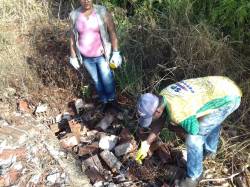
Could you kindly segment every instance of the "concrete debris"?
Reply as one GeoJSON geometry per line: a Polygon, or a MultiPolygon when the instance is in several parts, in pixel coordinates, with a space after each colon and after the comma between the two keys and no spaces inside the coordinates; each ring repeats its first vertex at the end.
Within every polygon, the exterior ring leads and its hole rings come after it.
{"type": "Polygon", "coordinates": [[[103,130],[104,132],[110,125],[111,127],[111,125],[114,120],[114,116],[111,114],[106,114],[102,120],[97,124],[96,128],[99,128],[103,130]]]}
{"type": "Polygon", "coordinates": [[[78,114],[83,111],[84,107],[84,101],[81,99],[77,99],[75,102],[75,107],[77,111],[77,115],[78,114]]]}
{"type": "Polygon", "coordinates": [[[99,147],[104,150],[112,150],[115,146],[118,140],[118,137],[114,135],[110,135],[110,136],[105,135],[103,136],[102,136],[99,142],[99,147]]]}
{"type": "Polygon", "coordinates": [[[43,113],[47,111],[48,109],[48,105],[46,104],[39,104],[36,108],[35,112],[36,114],[41,113],[43,113]]]}
{"type": "Polygon", "coordinates": [[[134,150],[135,150],[135,148],[132,143],[125,143],[120,145],[119,145],[115,147],[115,155],[117,156],[121,156],[131,152],[134,150]]]}
{"type": "Polygon", "coordinates": [[[60,178],[61,174],[59,173],[55,173],[48,175],[46,178],[47,182],[48,181],[47,185],[52,185],[56,183],[56,182],[60,182],[57,180],[60,178]]]}
{"type": "Polygon", "coordinates": [[[122,165],[122,163],[117,159],[113,153],[107,150],[104,150],[104,151],[100,153],[100,155],[101,157],[110,168],[112,171],[113,172],[118,172],[120,169],[122,165]]]}
{"type": "Polygon", "coordinates": [[[70,133],[71,134],[67,134],[67,137],[64,138],[60,140],[60,144],[62,148],[66,149],[70,149],[75,146],[78,145],[79,141],[78,143],[77,137],[70,133]]]}

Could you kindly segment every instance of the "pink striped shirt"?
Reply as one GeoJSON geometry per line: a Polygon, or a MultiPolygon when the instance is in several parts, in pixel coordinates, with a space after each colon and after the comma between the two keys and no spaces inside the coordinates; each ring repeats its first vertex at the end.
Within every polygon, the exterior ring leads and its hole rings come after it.
{"type": "Polygon", "coordinates": [[[104,51],[101,39],[100,32],[98,24],[98,22],[95,11],[93,11],[93,12],[88,18],[81,13],[77,19],[76,22],[76,28],[79,34],[79,39],[78,41],[79,49],[82,55],[88,57],[97,57],[103,55],[104,51]]]}

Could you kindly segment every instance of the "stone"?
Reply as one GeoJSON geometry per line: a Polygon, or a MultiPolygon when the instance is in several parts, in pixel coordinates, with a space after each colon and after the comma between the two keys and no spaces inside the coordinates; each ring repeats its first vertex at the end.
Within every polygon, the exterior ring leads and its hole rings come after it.
{"type": "Polygon", "coordinates": [[[39,104],[36,108],[35,112],[36,114],[39,113],[43,113],[47,111],[48,109],[48,105],[46,104],[39,104]]]}
{"type": "Polygon", "coordinates": [[[96,128],[99,128],[103,130],[104,132],[110,125],[111,127],[111,125],[114,120],[114,116],[111,114],[106,114],[102,120],[97,124],[96,128]]]}
{"type": "Polygon", "coordinates": [[[122,163],[117,159],[113,153],[107,150],[104,150],[104,151],[100,153],[100,155],[101,157],[110,168],[112,171],[113,172],[118,172],[120,169],[122,165],[122,163]]]}
{"type": "Polygon", "coordinates": [[[75,107],[78,114],[83,111],[84,107],[84,103],[82,99],[77,99],[75,102],[75,107]]]}
{"type": "Polygon", "coordinates": [[[118,137],[114,135],[110,135],[110,136],[105,135],[103,136],[102,136],[99,142],[99,147],[104,150],[112,150],[115,146],[118,140],[118,137]]]}
{"type": "Polygon", "coordinates": [[[47,182],[48,180],[48,185],[52,185],[56,183],[60,178],[60,176],[61,174],[57,172],[52,174],[51,174],[46,177],[47,182]]]}

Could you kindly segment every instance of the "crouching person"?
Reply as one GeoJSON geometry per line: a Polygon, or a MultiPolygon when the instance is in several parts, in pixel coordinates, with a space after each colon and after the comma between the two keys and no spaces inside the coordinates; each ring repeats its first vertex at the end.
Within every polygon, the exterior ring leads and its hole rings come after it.
{"type": "Polygon", "coordinates": [[[187,177],[179,182],[179,187],[195,187],[198,183],[202,176],[203,168],[203,157],[210,155],[215,155],[216,153],[220,134],[221,124],[227,117],[239,107],[242,94],[240,89],[233,81],[226,77],[218,76],[209,76],[207,77],[197,78],[185,80],[179,82],[168,86],[162,90],[159,96],[149,93],[143,94],[139,99],[137,105],[137,109],[140,116],[139,122],[141,127],[147,127],[151,126],[151,132],[146,140],[141,142],[141,145],[136,158],[137,162],[141,163],[146,156],[152,142],[154,141],[165,124],[169,124],[170,122],[183,128],[186,133],[187,163],[187,177]]]}

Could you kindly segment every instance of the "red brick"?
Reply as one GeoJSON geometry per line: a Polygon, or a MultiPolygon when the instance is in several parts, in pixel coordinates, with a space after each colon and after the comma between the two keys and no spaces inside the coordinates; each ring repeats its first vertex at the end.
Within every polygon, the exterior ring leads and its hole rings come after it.
{"type": "Polygon", "coordinates": [[[73,119],[74,120],[70,120],[69,122],[69,126],[71,130],[72,133],[76,136],[79,141],[80,137],[81,125],[82,124],[77,121],[73,119]]]}
{"type": "Polygon", "coordinates": [[[99,147],[98,142],[95,142],[89,145],[83,146],[81,146],[79,147],[78,154],[79,156],[83,156],[88,154],[92,154],[96,153],[99,149],[99,147]]]}
{"type": "Polygon", "coordinates": [[[0,178],[0,180],[1,182],[4,178],[4,186],[7,186],[14,185],[20,177],[21,175],[21,173],[13,169],[11,170],[6,173],[5,174],[3,177],[3,179],[0,178]]]}
{"type": "Polygon", "coordinates": [[[75,146],[79,143],[77,139],[74,135],[70,133],[71,134],[66,135],[68,136],[60,140],[60,146],[65,149],[70,149],[75,146]]]}
{"type": "Polygon", "coordinates": [[[25,148],[19,148],[15,149],[4,149],[0,155],[0,160],[6,160],[10,158],[15,156],[16,157],[18,158],[16,159],[23,159],[25,158],[27,153],[25,148]]]}
{"type": "Polygon", "coordinates": [[[28,101],[26,100],[20,100],[18,103],[18,110],[22,111],[23,112],[30,112],[31,111],[29,107],[28,101]]]}

